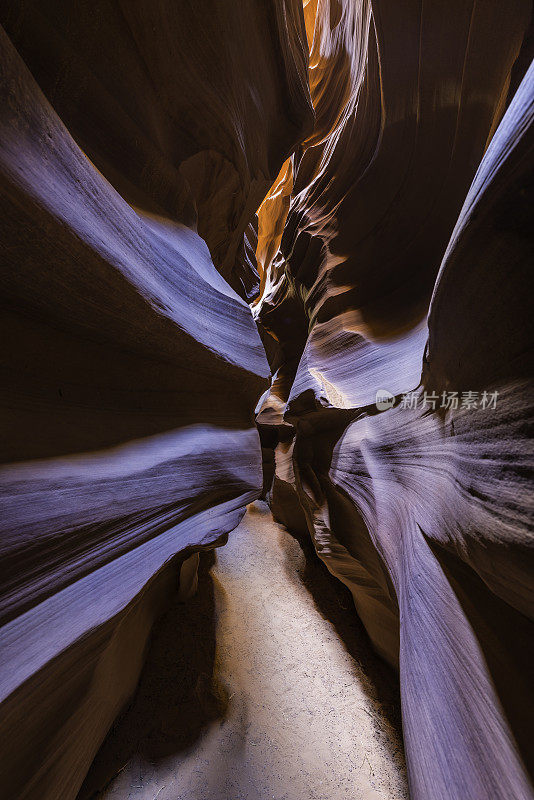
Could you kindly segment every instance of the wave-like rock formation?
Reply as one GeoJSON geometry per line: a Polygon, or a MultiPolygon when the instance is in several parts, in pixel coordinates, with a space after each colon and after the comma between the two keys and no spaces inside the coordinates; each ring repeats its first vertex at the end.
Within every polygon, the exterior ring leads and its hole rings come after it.
{"type": "Polygon", "coordinates": [[[64,800],[75,795],[105,733],[136,685],[150,628],[178,582],[181,563],[194,551],[223,543],[262,488],[261,453],[253,409],[268,384],[269,369],[257,329],[244,299],[256,286],[254,214],[284,161],[312,126],[302,5],[295,0],[273,4],[201,2],[189,3],[2,3],[0,140],[2,281],[3,405],[1,554],[4,574],[0,598],[1,629],[0,782],[4,797],[64,800]]]}
{"type": "Polygon", "coordinates": [[[223,544],[251,501],[264,492],[278,521],[311,537],[320,559],[347,585],[376,650],[399,670],[410,790],[414,800],[526,800],[533,797],[531,735],[533,636],[531,501],[532,457],[527,438],[532,412],[532,313],[528,288],[532,258],[534,67],[530,67],[530,0],[443,2],[383,0],[201,0],[0,2],[0,141],[3,358],[0,549],[4,575],[0,592],[0,785],[9,799],[74,799],[102,738],[136,687],[152,623],[179,585],[183,598],[193,588],[198,551],[223,544]]]}
{"type": "Polygon", "coordinates": [[[268,493],[274,516],[292,530],[308,531],[327,568],[351,589],[356,608],[377,650],[400,670],[404,733],[412,797],[424,800],[531,798],[532,640],[532,461],[526,426],[532,418],[532,364],[533,318],[527,280],[532,266],[532,200],[534,68],[529,71],[510,103],[528,61],[522,46],[530,11],[528,3],[319,2],[307,4],[311,95],[316,112],[316,129],[285,165],[259,212],[258,257],[263,270],[261,298],[254,307],[276,378],[257,415],[265,452],[274,446],[275,474],[268,493]]]}

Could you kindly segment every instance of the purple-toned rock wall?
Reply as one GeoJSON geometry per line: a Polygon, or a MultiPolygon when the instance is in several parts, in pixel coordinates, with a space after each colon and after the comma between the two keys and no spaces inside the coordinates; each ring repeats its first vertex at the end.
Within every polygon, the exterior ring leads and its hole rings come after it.
{"type": "Polygon", "coordinates": [[[152,624],[179,588],[184,599],[195,581],[196,552],[221,545],[260,492],[287,529],[309,536],[329,570],[348,586],[375,649],[399,671],[406,756],[413,800],[532,800],[533,618],[532,523],[532,314],[534,74],[529,0],[444,2],[381,0],[219,0],[77,3],[0,0],[0,201],[2,369],[0,660],[0,786],[10,800],[74,799],[101,741],[137,685],[152,624]]]}
{"type": "Polygon", "coordinates": [[[319,557],[352,591],[356,608],[378,653],[399,668],[405,745],[412,797],[418,800],[445,800],[530,798],[533,632],[532,450],[527,435],[532,419],[532,362],[533,318],[529,281],[533,255],[532,195],[534,74],[531,68],[514,95],[528,61],[523,42],[530,11],[528,3],[318,2],[309,6],[310,92],[318,118],[315,131],[285,166],[259,213],[258,239],[263,292],[254,309],[276,377],[256,417],[264,443],[274,440],[275,477],[267,493],[274,516],[291,530],[309,532],[319,557]]]}
{"type": "Polygon", "coordinates": [[[0,70],[1,107],[0,128],[2,311],[1,591],[0,596],[0,783],[7,798],[74,798],[101,740],[136,686],[151,625],[177,589],[181,562],[192,552],[222,544],[262,488],[261,449],[253,413],[258,399],[268,385],[269,367],[246,297],[256,286],[254,214],[284,160],[312,126],[302,6],[296,2],[223,4],[207,1],[194,3],[0,3],[1,37],[0,70]]]}

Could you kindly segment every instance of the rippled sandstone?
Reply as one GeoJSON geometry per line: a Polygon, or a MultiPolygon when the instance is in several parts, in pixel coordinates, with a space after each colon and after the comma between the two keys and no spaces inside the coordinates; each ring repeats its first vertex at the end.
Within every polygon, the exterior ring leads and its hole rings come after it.
{"type": "Polygon", "coordinates": [[[245,297],[256,290],[254,213],[286,157],[309,130],[313,119],[306,78],[307,54],[301,5],[283,0],[267,8],[255,3],[206,3],[2,3],[0,157],[3,320],[2,562],[4,574],[0,599],[2,790],[11,798],[74,798],[103,736],[136,686],[152,621],[166,607],[182,572],[181,591],[185,597],[194,582],[195,551],[222,544],[262,489],[261,453],[253,413],[270,371],[245,297]]]}
{"type": "Polygon", "coordinates": [[[316,129],[287,164],[259,212],[259,242],[276,241],[276,252],[258,248],[263,293],[253,310],[264,336],[276,339],[275,380],[256,417],[263,438],[274,437],[276,472],[268,495],[275,518],[294,530],[307,530],[327,567],[351,589],[357,610],[377,650],[400,671],[404,733],[412,796],[421,798],[532,798],[530,729],[532,641],[532,461],[526,433],[532,414],[532,312],[527,287],[532,259],[532,124],[534,77],[531,69],[514,95],[529,61],[529,39],[521,47],[531,11],[528,3],[403,4],[377,1],[369,3],[321,2],[307,4],[311,95],[317,115],[316,129]]]}
{"type": "Polygon", "coordinates": [[[136,686],[151,626],[178,587],[183,600],[194,590],[198,551],[221,545],[259,493],[268,498],[275,518],[311,540],[330,571],[348,586],[375,649],[399,671],[410,790],[414,800],[525,800],[532,797],[532,534],[532,459],[527,437],[532,417],[532,313],[528,288],[532,259],[532,191],[534,87],[528,0],[422,4],[413,0],[298,0],[67,4],[0,2],[1,93],[0,144],[3,332],[2,561],[5,576],[0,595],[2,786],[9,798],[74,798],[99,744],[136,686]]]}

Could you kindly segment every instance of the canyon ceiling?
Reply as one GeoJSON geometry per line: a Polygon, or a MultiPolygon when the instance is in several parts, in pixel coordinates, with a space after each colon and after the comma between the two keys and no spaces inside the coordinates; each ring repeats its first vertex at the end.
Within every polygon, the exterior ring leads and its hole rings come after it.
{"type": "Polygon", "coordinates": [[[400,672],[404,743],[413,800],[525,800],[532,797],[533,626],[532,517],[532,313],[534,76],[529,0],[152,0],[0,2],[2,369],[0,782],[9,799],[75,798],[100,743],[137,685],[152,624],[179,585],[184,598],[193,587],[196,552],[223,545],[253,500],[262,495],[288,531],[309,536],[328,569],[347,586],[377,652],[400,672]]]}

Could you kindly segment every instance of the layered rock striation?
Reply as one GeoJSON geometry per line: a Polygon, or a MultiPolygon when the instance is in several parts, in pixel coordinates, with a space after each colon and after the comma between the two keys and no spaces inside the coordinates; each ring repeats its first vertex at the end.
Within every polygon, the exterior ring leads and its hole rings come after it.
{"type": "MultiPolygon", "coordinates": [[[[151,625],[178,586],[181,566],[191,553],[223,543],[262,488],[261,450],[252,412],[267,383],[269,368],[246,298],[255,286],[255,211],[289,153],[311,128],[313,117],[306,76],[308,60],[302,6],[294,0],[282,0],[268,8],[260,4],[180,3],[1,3],[1,104],[0,129],[3,382],[2,500],[1,545],[3,576],[0,600],[2,790],[8,798],[74,798],[98,746],[136,685],[151,625]]],[[[194,580],[194,556],[182,570],[182,594],[194,580]]]]}
{"type": "Polygon", "coordinates": [[[2,584],[0,596],[1,785],[9,798],[74,798],[100,742],[136,686],[151,625],[178,587],[183,598],[194,587],[197,552],[223,544],[253,498],[267,496],[276,520],[308,536],[330,571],[348,586],[376,651],[399,670],[410,789],[415,800],[526,800],[533,797],[529,711],[532,707],[532,453],[527,444],[532,416],[532,318],[528,282],[532,259],[532,194],[534,91],[528,0],[451,3],[385,0],[319,0],[69,3],[0,3],[2,242],[3,434],[0,471],[2,584]]]}
{"type": "Polygon", "coordinates": [[[532,641],[532,454],[526,434],[532,417],[532,312],[527,287],[532,260],[532,122],[534,75],[530,69],[514,94],[528,60],[523,42],[531,11],[526,3],[447,4],[318,2],[307,4],[310,51],[310,89],[317,116],[317,128],[287,164],[259,212],[259,244],[274,241],[276,248],[258,248],[263,292],[254,309],[276,375],[269,394],[264,397],[257,419],[264,444],[274,441],[275,474],[268,495],[275,518],[293,530],[308,531],[326,566],[351,589],[357,610],[377,650],[400,671],[404,734],[412,796],[444,800],[532,797],[530,728],[532,641]]]}

